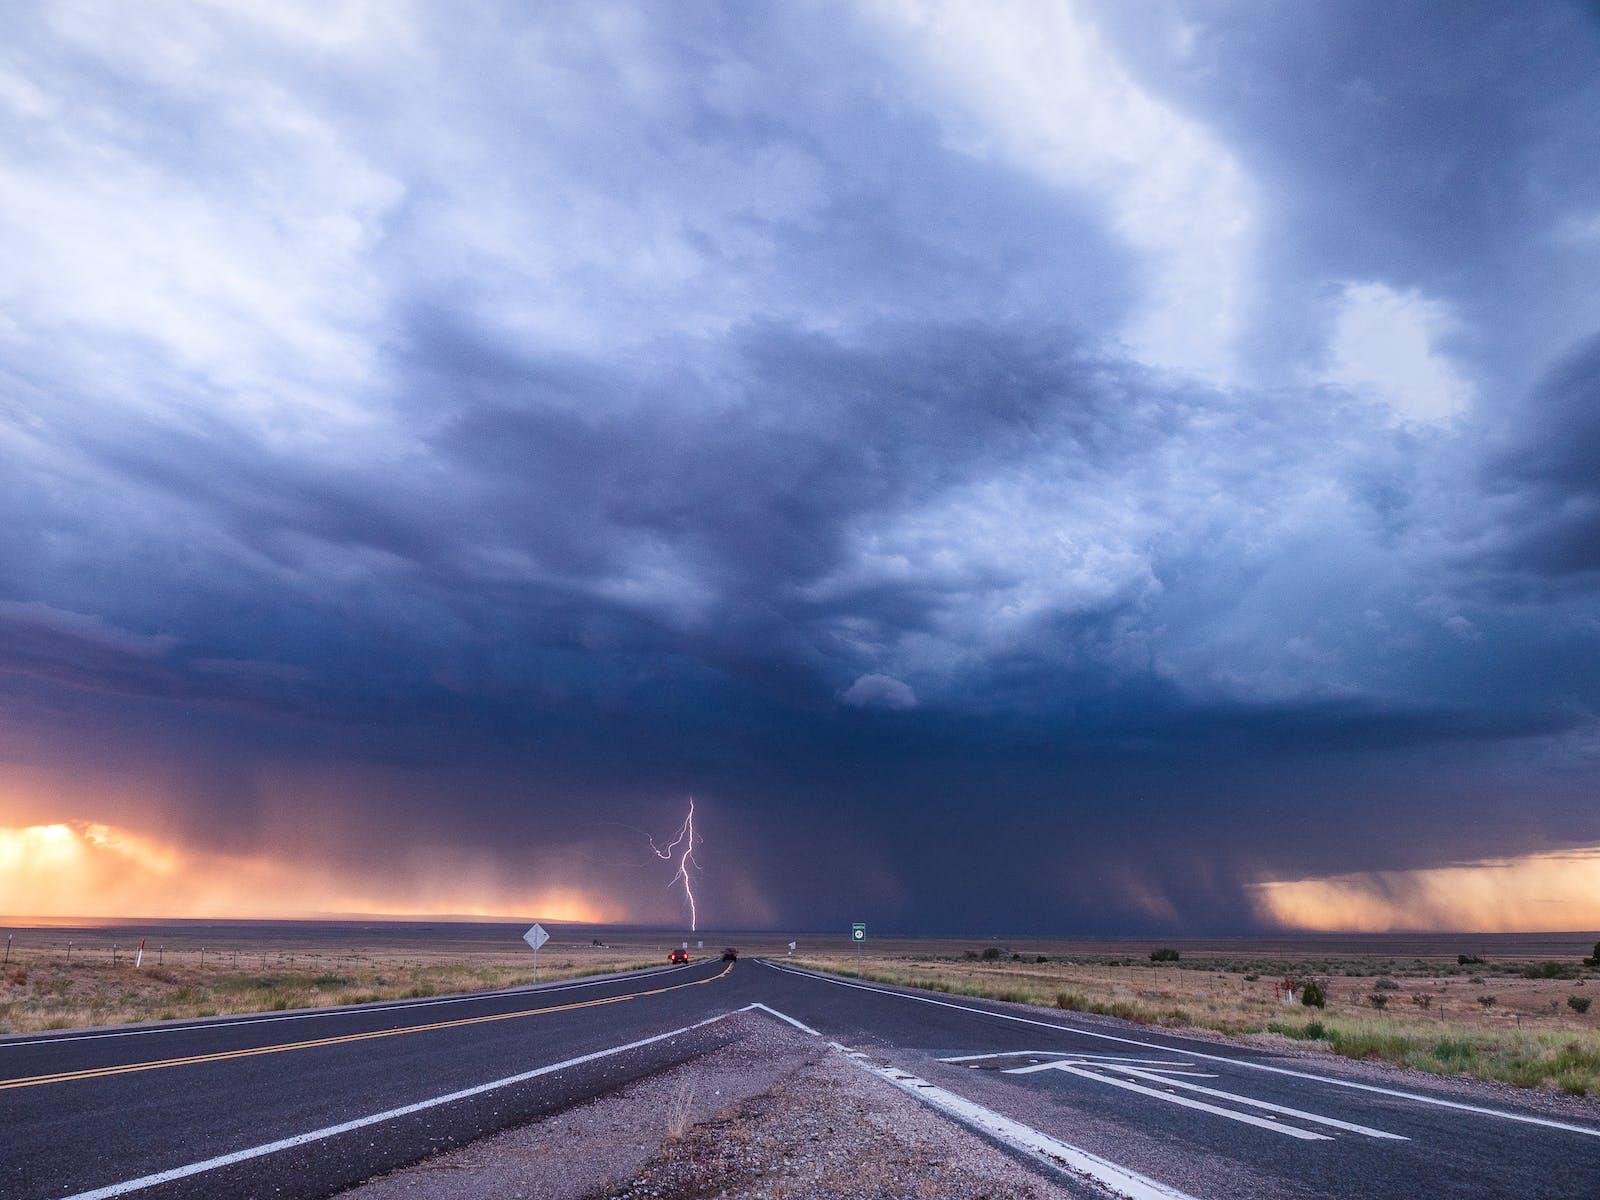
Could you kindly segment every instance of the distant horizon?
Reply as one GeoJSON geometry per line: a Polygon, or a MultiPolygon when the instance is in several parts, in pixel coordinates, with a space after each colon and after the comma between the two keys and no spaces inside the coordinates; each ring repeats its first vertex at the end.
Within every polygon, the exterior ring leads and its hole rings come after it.
{"type": "Polygon", "coordinates": [[[1597,5],[979,3],[667,6],[371,4],[347,20],[285,18],[274,5],[205,5],[176,21],[155,6],[15,5],[0,44],[0,743],[0,908],[103,912],[350,914],[366,921],[545,913],[552,922],[838,926],[863,913],[904,928],[1281,931],[1600,928],[1600,169],[1597,5]]]}
{"type": "MultiPolygon", "coordinates": [[[[0,914],[0,933],[7,929],[100,928],[189,925],[354,925],[364,923],[517,927],[525,923],[547,924],[553,928],[671,934],[692,939],[717,934],[787,935],[798,937],[848,937],[849,927],[827,928],[718,926],[692,931],[669,925],[632,922],[578,922],[536,917],[483,917],[441,914],[424,916],[370,913],[255,917],[46,917],[0,914]]],[[[869,922],[870,941],[883,939],[1065,941],[1096,942],[1161,941],[1165,942],[1287,939],[1300,940],[1351,940],[1389,937],[1419,939],[1477,938],[1481,939],[1568,938],[1600,940],[1600,929],[1532,929],[1511,931],[1392,929],[1378,931],[1287,929],[1185,933],[1165,932],[1079,933],[923,931],[917,932],[881,928],[869,922]]]]}

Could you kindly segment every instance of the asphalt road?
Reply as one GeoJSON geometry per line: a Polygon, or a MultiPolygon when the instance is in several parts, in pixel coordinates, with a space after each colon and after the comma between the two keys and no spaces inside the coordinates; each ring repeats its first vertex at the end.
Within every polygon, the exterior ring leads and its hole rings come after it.
{"type": "Polygon", "coordinates": [[[729,968],[715,961],[650,974],[469,997],[427,999],[311,1013],[215,1019],[109,1033],[33,1035],[0,1040],[0,1197],[15,1198],[323,1197],[377,1173],[564,1107],[720,1045],[735,1036],[724,1016],[752,1005],[810,1035],[838,1044],[857,1064],[1049,1170],[1052,1162],[1097,1177],[1142,1200],[1179,1197],[1464,1197],[1571,1198],[1600,1196],[1600,1122],[1553,1118],[1513,1096],[1346,1074],[1307,1060],[1170,1036],[1124,1025],[812,975],[775,963],[745,961],[729,968]]]}

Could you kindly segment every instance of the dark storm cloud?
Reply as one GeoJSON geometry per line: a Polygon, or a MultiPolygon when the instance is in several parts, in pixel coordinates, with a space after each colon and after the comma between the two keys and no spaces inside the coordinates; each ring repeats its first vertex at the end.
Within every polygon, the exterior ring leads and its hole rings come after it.
{"type": "Polygon", "coordinates": [[[1512,563],[1539,574],[1557,577],[1590,574],[1600,569],[1600,337],[1579,346],[1540,383],[1527,402],[1513,410],[1506,439],[1511,444],[1491,463],[1492,481],[1513,496],[1507,554],[1512,563]]]}
{"type": "Polygon", "coordinates": [[[13,278],[1,291],[0,665],[15,765],[143,778],[187,836],[213,842],[316,829],[330,858],[380,858],[373,840],[456,847],[516,874],[522,846],[650,917],[672,911],[617,822],[660,825],[691,790],[706,806],[709,903],[720,921],[832,922],[864,907],[906,927],[1234,927],[1253,921],[1253,881],[1543,849],[1600,839],[1584,778],[1595,747],[1597,358],[1595,310],[1570,263],[1600,261],[1600,188],[1576,159],[1600,105],[1568,58],[1587,27],[1566,8],[1490,20],[1387,7],[1378,27],[1336,10],[1200,16],[1174,5],[1141,43],[1118,36],[1119,15],[999,13],[978,27],[834,10],[686,10],[672,21],[625,6],[426,25],[394,9],[339,23],[215,16],[186,35],[133,20],[114,37],[61,16],[21,24],[0,76],[13,278]],[[1032,76],[1017,47],[1052,39],[1085,70],[1032,76]],[[190,35],[217,59],[204,81],[183,65],[190,35]]]}

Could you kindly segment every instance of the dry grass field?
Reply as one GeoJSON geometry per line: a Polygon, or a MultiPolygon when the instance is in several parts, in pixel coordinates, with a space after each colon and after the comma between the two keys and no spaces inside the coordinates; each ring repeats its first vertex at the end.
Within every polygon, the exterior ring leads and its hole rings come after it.
{"type": "MultiPolygon", "coordinates": [[[[11,1033],[355,1003],[496,988],[531,980],[532,956],[519,939],[521,927],[489,926],[433,927],[274,923],[197,926],[18,929],[7,964],[0,966],[0,1032],[11,1033]],[[142,966],[134,967],[140,936],[148,942],[142,966]]],[[[540,981],[663,964],[669,943],[665,936],[597,946],[591,936],[558,935],[540,951],[540,981]]]]}
{"type": "Polygon", "coordinates": [[[1524,1086],[1558,1088],[1573,1094],[1600,1095],[1600,1011],[1587,1003],[1600,992],[1600,973],[1581,961],[1594,950],[1592,939],[1503,938],[1235,940],[1171,943],[1178,961],[1152,962],[1157,942],[1098,943],[1033,940],[1013,943],[885,941],[862,953],[801,954],[800,963],[908,986],[1070,1010],[1108,1014],[1145,1024],[1297,1039],[1354,1058],[1378,1059],[1442,1074],[1462,1074],[1524,1086]],[[1317,982],[1327,998],[1323,1007],[1283,1002],[1279,986],[1285,980],[1317,982]],[[1461,964],[1458,954],[1483,961],[1461,964]]]}
{"type": "MultiPolygon", "coordinates": [[[[1180,954],[1177,962],[1151,962],[1154,940],[877,938],[857,949],[845,936],[800,935],[796,962],[903,985],[1120,1017],[1137,1022],[1263,1038],[1287,1037],[1352,1057],[1379,1059],[1434,1071],[1600,1096],[1600,1007],[1585,1003],[1600,993],[1600,972],[1582,965],[1598,935],[1324,936],[1187,940],[1167,943],[1180,954]],[[1281,1004],[1275,986],[1284,979],[1319,982],[1326,994],[1325,1008],[1281,1004]]],[[[520,941],[522,924],[374,922],[176,922],[124,927],[16,927],[10,961],[0,967],[0,1032],[19,1032],[352,1003],[500,987],[529,980],[532,957],[520,941]],[[148,944],[143,966],[135,969],[132,949],[143,936],[148,944]]],[[[550,926],[554,937],[540,954],[541,980],[660,964],[683,935],[666,932],[550,926]]],[[[691,956],[713,955],[730,943],[747,955],[785,956],[789,933],[705,933],[692,936],[691,956]]]]}

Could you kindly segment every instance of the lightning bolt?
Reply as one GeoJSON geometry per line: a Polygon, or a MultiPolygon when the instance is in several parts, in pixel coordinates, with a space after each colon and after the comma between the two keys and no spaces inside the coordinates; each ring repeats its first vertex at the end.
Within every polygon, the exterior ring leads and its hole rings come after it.
{"type": "Polygon", "coordinates": [[[691,932],[697,931],[697,906],[689,870],[691,865],[698,871],[701,866],[694,857],[694,848],[697,842],[704,842],[696,833],[694,823],[694,800],[690,796],[688,814],[673,839],[664,850],[658,847],[653,838],[647,835],[652,850],[660,859],[677,862],[677,871],[668,883],[668,888],[681,881],[689,906],[691,921],[691,932]]]}

